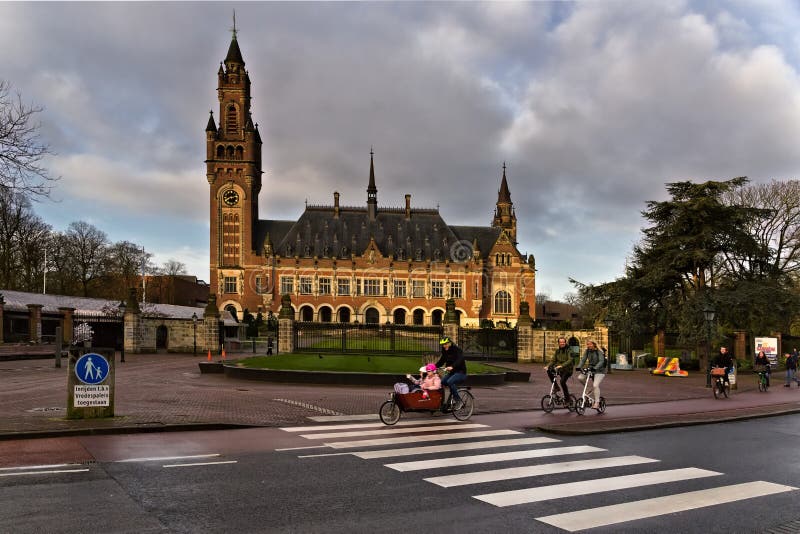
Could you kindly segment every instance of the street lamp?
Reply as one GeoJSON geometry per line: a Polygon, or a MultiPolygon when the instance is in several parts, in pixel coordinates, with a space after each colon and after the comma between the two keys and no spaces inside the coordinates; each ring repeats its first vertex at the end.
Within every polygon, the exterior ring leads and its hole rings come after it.
{"type": "Polygon", "coordinates": [[[121,352],[120,363],[125,363],[125,349],[124,345],[125,341],[125,326],[124,322],[126,307],[125,301],[123,299],[118,306],[118,310],[119,309],[122,316],[123,322],[123,331],[121,348],[121,352]]]}
{"type": "Polygon", "coordinates": [[[197,328],[198,318],[196,313],[193,313],[192,317],[193,325],[193,353],[196,358],[197,355],[197,349],[196,334],[197,328]]]}
{"type": "Polygon", "coordinates": [[[715,308],[709,303],[704,307],[703,312],[707,327],[707,342],[706,346],[707,358],[707,378],[706,387],[711,387],[711,330],[715,317],[715,308]]]}
{"type": "Polygon", "coordinates": [[[611,349],[611,329],[615,321],[609,317],[608,317],[603,321],[608,330],[608,354],[606,354],[606,358],[607,372],[609,375],[611,372],[611,359],[610,355],[611,349]]]}
{"type": "Polygon", "coordinates": [[[547,327],[543,320],[542,324],[543,338],[543,362],[547,362],[546,355],[546,335],[547,327]]]}

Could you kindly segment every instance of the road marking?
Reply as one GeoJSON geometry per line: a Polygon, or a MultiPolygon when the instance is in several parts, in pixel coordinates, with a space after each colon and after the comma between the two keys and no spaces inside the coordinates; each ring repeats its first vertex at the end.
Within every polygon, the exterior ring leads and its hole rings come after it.
{"type": "Polygon", "coordinates": [[[386,464],[386,467],[402,472],[429,469],[440,468],[496,462],[571,454],[578,454],[594,452],[605,452],[605,449],[589,446],[570,446],[566,447],[539,449],[491,454],[465,456],[431,460],[386,464]]]}
{"type": "Polygon", "coordinates": [[[659,460],[636,456],[623,456],[617,457],[586,460],[571,461],[531,466],[526,466],[476,472],[445,476],[426,478],[424,480],[443,487],[451,487],[522,478],[604,468],[616,467],[655,462],[659,462],[659,460]]]}
{"type": "Polygon", "coordinates": [[[31,465],[27,466],[7,467],[0,468],[0,471],[23,470],[32,469],[54,469],[54,468],[78,466],[82,464],[48,464],[44,465],[31,465]]]}
{"type": "Polygon", "coordinates": [[[303,402],[293,400],[289,399],[275,398],[273,401],[281,402],[287,404],[304,408],[308,409],[322,413],[337,416],[345,415],[344,414],[325,408],[320,407],[315,405],[303,402]]]}
{"type": "Polygon", "coordinates": [[[325,442],[326,446],[337,449],[361,447],[390,445],[406,443],[413,443],[452,440],[460,440],[481,437],[490,437],[506,435],[519,435],[523,432],[502,429],[504,430],[496,430],[452,433],[437,435],[403,436],[388,438],[363,440],[336,442],[325,442]]]}
{"type": "Polygon", "coordinates": [[[721,475],[722,473],[695,468],[684,468],[589,480],[577,482],[543,486],[474,496],[477,499],[499,507],[504,507],[587,494],[604,492],[638,487],[721,475]]]}
{"type": "Polygon", "coordinates": [[[762,481],[750,482],[648,499],[601,507],[581,510],[569,513],[558,514],[535,518],[540,521],[571,532],[685,511],[796,490],[798,488],[762,481]]]}
{"type": "Polygon", "coordinates": [[[403,456],[444,452],[463,450],[469,450],[498,447],[508,447],[520,445],[527,445],[559,442],[560,440],[544,437],[536,437],[534,438],[527,438],[500,440],[482,441],[464,443],[394,449],[388,449],[356,452],[351,453],[359,458],[366,459],[385,458],[403,456]]]}
{"type": "Polygon", "coordinates": [[[185,467],[194,466],[217,465],[222,464],[230,464],[237,463],[237,460],[232,460],[228,461],[208,462],[187,463],[183,464],[169,464],[161,466],[164,468],[185,467]]]}
{"type": "Polygon", "coordinates": [[[187,459],[200,458],[204,458],[219,457],[220,455],[218,452],[213,454],[190,455],[182,456],[174,456],[154,457],[134,458],[121,460],[117,460],[116,463],[137,462],[146,462],[157,461],[176,460],[187,459]]]}
{"type": "Polygon", "coordinates": [[[318,422],[352,421],[359,420],[374,420],[378,419],[378,415],[375,413],[370,414],[356,415],[349,415],[317,416],[313,416],[307,417],[307,419],[318,422]]]}
{"type": "MultiPolygon", "coordinates": [[[[322,439],[365,436],[423,432],[433,432],[454,430],[453,426],[434,426],[423,428],[416,427],[410,428],[389,428],[378,430],[372,430],[345,432],[340,432],[316,434],[304,434],[300,436],[307,439],[322,439]]],[[[489,425],[479,424],[462,424],[458,428],[485,428],[489,425]]]]}
{"type": "Polygon", "coordinates": [[[312,455],[299,455],[298,458],[314,458],[318,457],[337,456],[350,455],[354,453],[348,452],[341,452],[339,453],[327,453],[312,455]]]}
{"type": "Polygon", "coordinates": [[[314,449],[325,448],[328,446],[324,444],[321,445],[300,447],[286,448],[275,449],[276,452],[290,451],[299,450],[314,449]]]}
{"type": "Polygon", "coordinates": [[[48,470],[26,471],[18,472],[0,473],[0,477],[20,476],[25,475],[57,474],[62,473],[67,473],[88,472],[89,470],[87,467],[82,469],[62,470],[48,470]]]}
{"type": "MultiPolygon", "coordinates": [[[[296,427],[284,427],[280,429],[287,432],[321,431],[326,430],[344,430],[360,428],[390,428],[381,422],[376,423],[359,423],[336,425],[319,425],[296,427]]],[[[409,420],[399,422],[391,427],[397,427],[440,424],[458,424],[462,422],[455,420],[443,420],[428,419],[424,420],[409,420]]]]}

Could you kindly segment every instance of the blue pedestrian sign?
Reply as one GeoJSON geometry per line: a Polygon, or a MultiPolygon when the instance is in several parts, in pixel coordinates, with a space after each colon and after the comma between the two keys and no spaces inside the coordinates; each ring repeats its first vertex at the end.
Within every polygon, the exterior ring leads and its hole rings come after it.
{"type": "Polygon", "coordinates": [[[106,379],[109,373],[109,363],[102,355],[95,353],[87,353],[79,358],[75,365],[75,373],[78,380],[86,384],[99,384],[106,379]]]}

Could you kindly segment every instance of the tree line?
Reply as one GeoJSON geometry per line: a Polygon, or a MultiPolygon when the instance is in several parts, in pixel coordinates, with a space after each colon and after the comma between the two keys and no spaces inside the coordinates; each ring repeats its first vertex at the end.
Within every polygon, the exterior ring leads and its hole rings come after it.
{"type": "Polygon", "coordinates": [[[641,237],[626,260],[623,276],[608,283],[589,285],[571,279],[578,292],[572,298],[592,320],[614,319],[615,329],[629,335],[650,334],[660,330],[679,333],[679,342],[689,345],[715,342],[737,330],[756,335],[767,335],[773,332],[799,335],[800,293],[800,180],[777,181],[751,185],[746,177],[722,181],[667,183],[668,201],[648,201],[642,215],[650,225],[643,229],[641,237]],[[708,311],[715,312],[713,326],[707,322],[708,311]]]}

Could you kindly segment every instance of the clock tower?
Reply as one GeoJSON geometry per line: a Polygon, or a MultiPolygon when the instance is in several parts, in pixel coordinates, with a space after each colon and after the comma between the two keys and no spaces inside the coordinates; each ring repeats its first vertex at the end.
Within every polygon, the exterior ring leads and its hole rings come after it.
{"type": "Polygon", "coordinates": [[[238,44],[234,22],[233,34],[227,55],[218,72],[219,125],[211,111],[206,130],[207,153],[205,162],[209,187],[210,223],[210,285],[212,293],[225,294],[240,304],[245,291],[246,271],[258,262],[255,226],[258,219],[258,197],[261,187],[261,138],[251,116],[250,79],[238,44]]]}

